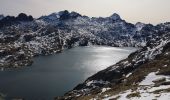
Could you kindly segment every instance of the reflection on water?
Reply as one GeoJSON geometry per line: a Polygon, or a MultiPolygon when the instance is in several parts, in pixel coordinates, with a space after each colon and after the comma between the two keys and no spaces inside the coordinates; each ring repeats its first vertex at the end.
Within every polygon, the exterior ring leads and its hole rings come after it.
{"type": "Polygon", "coordinates": [[[7,94],[9,98],[10,97],[22,97],[27,99],[25,100],[50,100],[56,96],[59,96],[70,90],[77,85],[77,84],[82,82],[88,77],[99,71],[104,69],[109,66],[114,64],[120,60],[126,57],[132,52],[136,50],[135,48],[124,48],[104,47],[77,47],[63,52],[55,55],[39,57],[35,58],[35,63],[30,67],[24,68],[17,70],[13,70],[0,72],[0,91],[7,94]]]}

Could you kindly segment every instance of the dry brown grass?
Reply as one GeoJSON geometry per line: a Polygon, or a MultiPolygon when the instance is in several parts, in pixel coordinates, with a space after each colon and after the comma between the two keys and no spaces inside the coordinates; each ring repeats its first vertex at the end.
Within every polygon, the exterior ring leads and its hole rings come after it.
{"type": "Polygon", "coordinates": [[[140,93],[139,92],[136,92],[134,93],[129,94],[125,97],[129,98],[136,97],[141,97],[140,93]]]}
{"type": "Polygon", "coordinates": [[[164,93],[169,92],[170,92],[170,88],[166,88],[168,89],[161,89],[153,91],[152,93],[157,94],[162,93],[166,92],[164,93]]]}

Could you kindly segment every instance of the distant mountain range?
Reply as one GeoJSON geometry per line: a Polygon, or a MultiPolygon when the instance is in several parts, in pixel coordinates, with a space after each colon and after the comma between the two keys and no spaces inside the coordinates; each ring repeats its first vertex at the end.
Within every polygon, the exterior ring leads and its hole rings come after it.
{"type": "MultiPolygon", "coordinates": [[[[31,65],[33,62],[32,57],[40,55],[47,55],[56,53],[61,52],[65,49],[73,48],[77,46],[98,45],[104,45],[118,47],[139,47],[139,50],[129,55],[129,57],[106,69],[101,71],[94,75],[90,77],[84,82],[75,87],[73,90],[67,93],[62,97],[58,97],[55,99],[81,99],[86,100],[91,98],[92,100],[106,98],[106,97],[114,99],[113,95],[119,94],[118,97],[120,97],[121,92],[126,90],[131,91],[132,89],[139,92],[129,92],[127,97],[143,95],[140,91],[144,91],[147,93],[147,87],[139,85],[139,84],[149,73],[154,72],[161,75],[165,77],[170,74],[170,22],[163,23],[157,24],[159,25],[146,24],[139,22],[135,24],[129,23],[122,19],[119,15],[115,13],[109,17],[94,17],[82,16],[81,14],[74,12],[69,12],[66,10],[57,13],[53,13],[49,15],[40,17],[41,18],[36,19],[23,13],[19,14],[17,17],[11,16],[6,16],[0,15],[0,68],[14,68],[31,65]],[[146,88],[146,90],[143,90],[139,87],[146,88]]],[[[163,81],[155,83],[154,86],[160,86],[165,85],[169,86],[170,81],[163,80],[163,81]]],[[[153,85],[149,85],[150,88],[153,88],[153,85]]],[[[161,93],[161,90],[158,90],[157,93],[161,93]]],[[[164,92],[169,91],[164,89],[164,92]]]]}

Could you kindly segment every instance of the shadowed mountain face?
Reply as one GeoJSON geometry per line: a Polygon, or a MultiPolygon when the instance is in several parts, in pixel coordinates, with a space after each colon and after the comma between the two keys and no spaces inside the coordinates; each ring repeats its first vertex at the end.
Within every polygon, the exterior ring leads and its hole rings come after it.
{"type": "Polygon", "coordinates": [[[4,16],[2,15],[0,15],[0,20],[4,18],[4,16]]]}
{"type": "Polygon", "coordinates": [[[17,21],[33,21],[33,17],[31,16],[27,16],[26,14],[22,13],[20,13],[16,18],[17,21]]]}
{"type": "Polygon", "coordinates": [[[3,27],[8,26],[13,25],[13,24],[21,22],[26,22],[33,21],[33,17],[31,16],[27,16],[26,14],[22,13],[21,13],[16,17],[12,16],[8,16],[4,17],[2,14],[0,17],[0,27],[1,27],[5,26],[3,27]]]}

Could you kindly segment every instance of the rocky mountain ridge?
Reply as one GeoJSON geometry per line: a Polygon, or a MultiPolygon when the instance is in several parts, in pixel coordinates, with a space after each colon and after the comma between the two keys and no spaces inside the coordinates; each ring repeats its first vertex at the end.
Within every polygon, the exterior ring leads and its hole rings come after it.
{"type": "Polygon", "coordinates": [[[32,18],[32,16],[28,16],[22,13],[16,17],[12,16],[7,16],[0,20],[0,44],[1,48],[0,53],[1,59],[0,64],[1,68],[8,67],[19,67],[32,64],[32,57],[39,55],[47,55],[55,53],[60,52],[64,49],[71,48],[76,46],[99,45],[116,46],[123,47],[121,46],[128,47],[141,47],[145,46],[146,42],[152,38],[157,36],[157,32],[161,26],[161,25],[154,26],[150,24],[141,24],[139,23],[135,25],[128,23],[124,20],[122,20],[118,14],[114,14],[109,17],[104,18],[100,17],[99,18],[93,17],[92,18],[85,16],[83,16],[75,12],[69,12],[67,10],[56,13],[53,13],[47,16],[43,16],[37,19],[32,18]],[[22,60],[18,60],[20,59],[15,55],[22,55],[22,60]]]}

